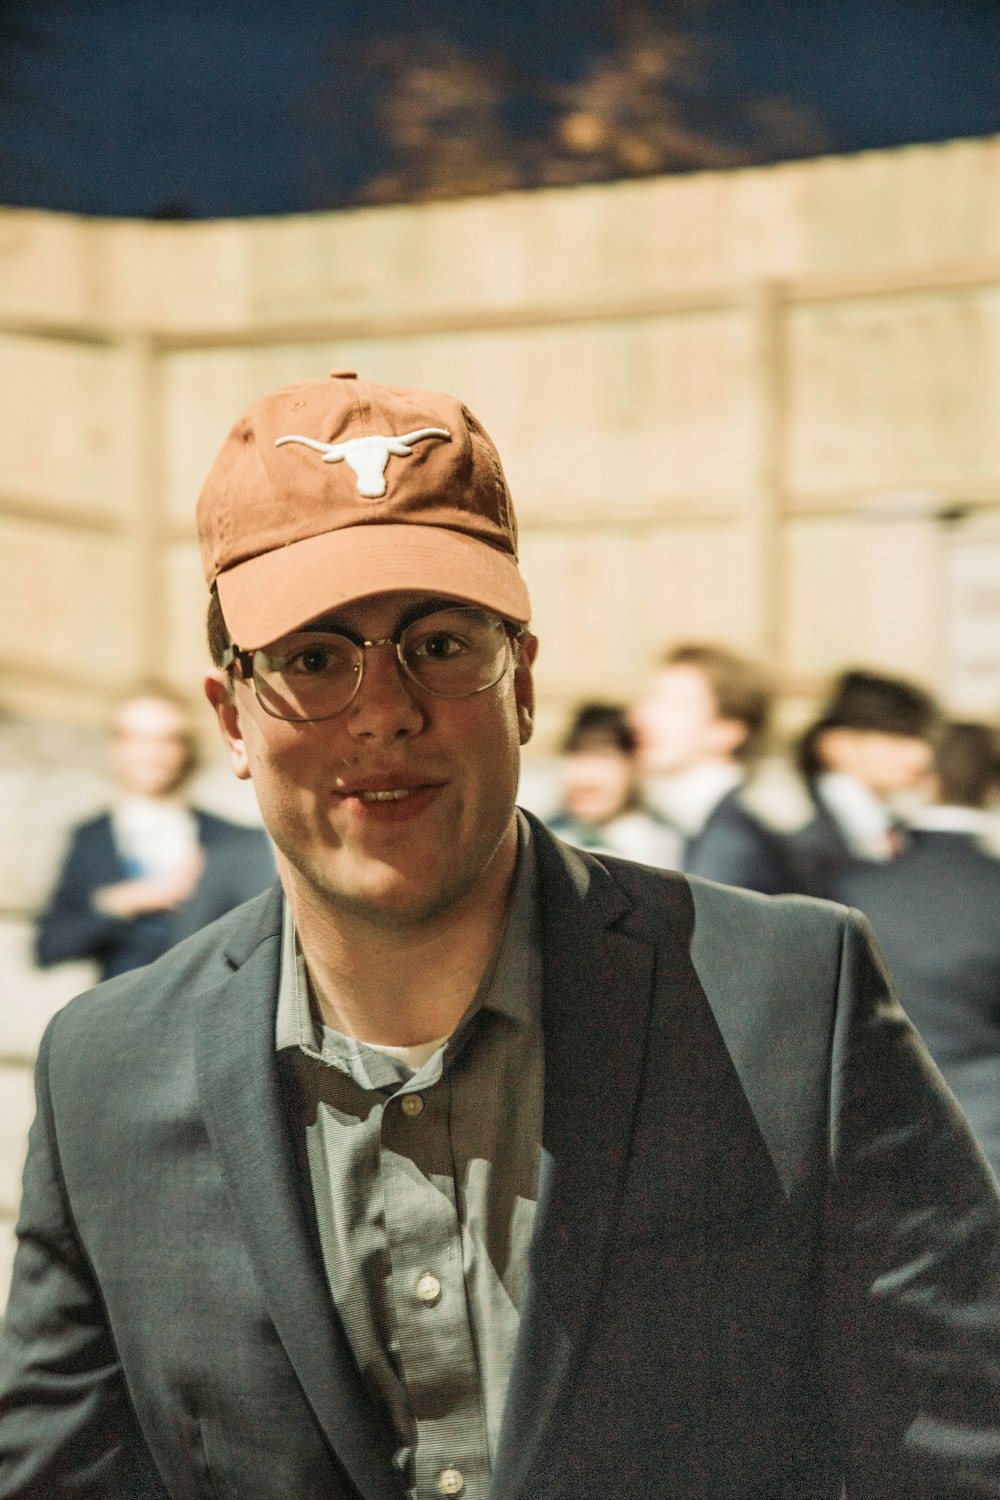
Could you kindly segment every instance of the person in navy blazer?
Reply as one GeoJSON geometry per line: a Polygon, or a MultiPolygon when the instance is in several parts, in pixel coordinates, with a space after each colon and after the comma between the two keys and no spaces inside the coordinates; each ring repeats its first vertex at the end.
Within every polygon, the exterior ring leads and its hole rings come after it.
{"type": "Polygon", "coordinates": [[[914,682],[865,669],[849,668],[838,675],[816,720],[801,736],[795,755],[812,807],[812,815],[786,837],[786,850],[795,872],[794,890],[825,898],[836,898],[841,874],[855,861],[886,862],[896,857],[906,845],[906,829],[893,802],[918,790],[931,768],[942,715],[932,695],[914,682]]]}
{"type": "Polygon", "coordinates": [[[798,888],[783,837],[752,809],[747,798],[751,770],[760,755],[768,734],[772,703],[772,691],[760,667],[725,644],[690,642],[676,645],[665,652],[632,714],[651,801],[675,824],[683,838],[680,867],[687,873],[769,894],[787,893],[798,888]]]}
{"type": "Polygon", "coordinates": [[[197,749],[187,708],[168,688],[145,683],[124,696],[113,715],[111,764],[117,787],[114,807],[74,828],[53,890],[39,917],[34,953],[41,968],[79,959],[94,960],[103,979],[152,962],[176,942],[268,887],[277,877],[271,846],[263,829],[236,824],[188,804],[184,791],[196,765],[197,749]]]}
{"type": "Polygon", "coordinates": [[[151,1500],[426,1500],[451,1493],[472,1500],[932,1500],[1000,1496],[1000,1196],[965,1123],[896,1001],[864,920],[835,905],[759,895],[572,849],[514,809],[519,750],[532,731],[534,650],[509,494],[493,446],[468,410],[440,394],[382,387],[345,373],[262,397],[234,427],[199,503],[215,661],[206,683],[236,774],[252,778],[278,852],[281,885],[186,940],[148,968],[101,984],[60,1011],[43,1039],[11,1297],[0,1343],[0,1496],[22,1500],[125,1496],[151,1500]],[[500,1188],[510,1137],[455,1182],[458,1140],[439,1091],[470,1068],[487,1033],[528,1066],[481,1082],[480,1108],[534,1141],[535,1176],[512,1201],[500,1188]],[[479,1330],[514,1307],[518,1330],[507,1354],[482,1341],[466,1373],[484,1404],[501,1389],[501,1419],[483,1471],[465,1471],[463,1454],[479,1441],[454,1386],[454,1319],[479,1330]],[[359,1111],[304,1105],[298,1082],[309,1050],[335,1097],[362,1055],[414,1085],[373,1085],[359,1111]],[[340,1157],[312,1150],[319,1118],[344,1146],[400,1097],[370,1159],[336,1187],[340,1157]],[[389,1181],[407,1193],[406,1232],[416,1284],[387,1274],[373,1247],[387,1231],[389,1181]],[[380,1403],[371,1368],[383,1354],[394,1363],[409,1448],[380,1403]],[[481,1251],[505,1268],[499,1305],[481,1303],[481,1251]],[[426,1209],[458,1249],[446,1266],[424,1225],[426,1209]],[[428,1176],[416,1144],[425,1129],[444,1133],[428,1176]],[[300,1030],[278,1047],[278,1018],[292,996],[300,1030]],[[498,987],[505,1002],[486,1034],[473,1021],[498,987]],[[425,1441],[451,1460],[419,1479],[425,1441]],[[367,1350],[357,1320],[381,1330],[367,1350]]]}
{"type": "Polygon", "coordinates": [[[969,1121],[996,1174],[1000,1177],[1000,854],[997,817],[986,810],[996,765],[996,736],[987,724],[961,721],[946,725],[936,749],[936,799],[913,819],[903,853],[888,864],[854,860],[841,871],[837,887],[840,898],[860,908],[869,919],[889,960],[902,1002],[969,1121]]]}

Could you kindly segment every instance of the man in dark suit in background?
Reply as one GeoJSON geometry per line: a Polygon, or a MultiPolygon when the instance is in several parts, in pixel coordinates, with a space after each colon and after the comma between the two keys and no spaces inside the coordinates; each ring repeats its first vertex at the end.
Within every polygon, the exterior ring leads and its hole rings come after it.
{"type": "Polygon", "coordinates": [[[890,962],[902,1002],[963,1109],[995,1171],[1000,1177],[1000,861],[997,843],[997,818],[985,811],[994,773],[997,739],[985,724],[960,722],[946,725],[936,748],[935,801],[913,819],[904,851],[891,862],[854,861],[840,872],[836,894],[868,915],[890,962]]]}
{"type": "Polygon", "coordinates": [[[534,651],[510,497],[494,447],[467,408],[440,394],[373,385],[346,374],[264,396],[235,426],[207,480],[199,510],[215,669],[206,683],[237,776],[252,778],[277,849],[281,884],[137,973],[108,982],[64,1008],[45,1036],[0,1370],[0,1496],[28,1500],[118,1496],[216,1500],[516,1500],[932,1500],[1000,1496],[1000,1198],[967,1128],[891,994],[860,919],[821,903],[775,900],[571,849],[514,809],[520,747],[532,732],[534,651]]]}
{"type": "Polygon", "coordinates": [[[755,813],[746,801],[748,773],[763,748],[768,731],[773,695],[762,671],[751,661],[723,645],[690,643],[674,646],[661,659],[633,713],[649,798],[675,825],[683,838],[681,868],[687,873],[771,895],[796,889],[782,837],[755,813]]]}
{"type": "Polygon", "coordinates": [[[813,805],[813,816],[787,837],[788,854],[796,873],[793,889],[825,898],[837,898],[839,875],[855,860],[883,863],[897,857],[906,843],[906,828],[894,809],[893,800],[917,790],[931,768],[941,712],[928,691],[902,678],[862,669],[848,669],[838,676],[816,721],[804,732],[796,752],[799,768],[813,805]]]}
{"type": "Polygon", "coordinates": [[[75,828],[50,898],[39,918],[35,955],[40,966],[91,958],[104,979],[152,962],[175,943],[266,888],[277,877],[271,847],[263,830],[233,823],[190,805],[185,791],[197,764],[197,746],[188,710],[179,697],[164,687],[150,683],[130,691],[118,705],[113,720],[109,760],[117,789],[112,808],[75,828]]]}

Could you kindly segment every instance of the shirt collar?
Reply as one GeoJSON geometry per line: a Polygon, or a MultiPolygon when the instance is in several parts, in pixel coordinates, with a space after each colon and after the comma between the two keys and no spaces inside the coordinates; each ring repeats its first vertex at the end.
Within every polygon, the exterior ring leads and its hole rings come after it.
{"type": "Polygon", "coordinates": [[[998,822],[996,815],[984,809],[955,805],[935,804],[922,809],[909,819],[910,826],[919,831],[958,833],[987,838],[997,836],[998,822]]]}
{"type": "Polygon", "coordinates": [[[842,772],[824,772],[817,778],[816,787],[818,794],[828,810],[840,825],[853,853],[869,858],[881,859],[888,856],[887,840],[895,822],[890,809],[866,786],[852,775],[842,772]]]}
{"type": "MultiPolygon", "coordinates": [[[[518,833],[518,853],[508,915],[493,961],[489,964],[476,993],[452,1039],[453,1044],[479,1008],[487,1008],[519,1025],[535,1024],[540,1014],[541,957],[537,891],[537,866],[530,825],[519,809],[516,814],[518,833]]],[[[315,1053],[322,1045],[321,1029],[314,1020],[310,1009],[307,973],[287,899],[284,903],[275,1038],[276,1051],[296,1047],[315,1053]]]]}
{"type": "Polygon", "coordinates": [[[685,836],[690,838],[698,834],[723,798],[743,782],[744,774],[742,767],[731,763],[713,762],[692,767],[688,770],[656,778],[655,786],[656,804],[685,836]]]}

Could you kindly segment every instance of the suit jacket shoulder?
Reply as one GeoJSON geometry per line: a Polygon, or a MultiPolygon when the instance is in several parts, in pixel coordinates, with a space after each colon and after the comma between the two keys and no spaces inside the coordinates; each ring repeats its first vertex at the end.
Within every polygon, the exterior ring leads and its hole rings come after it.
{"type": "Polygon", "coordinates": [[[767,1047],[778,1033],[779,1011],[801,1037],[802,1023],[825,1041],[835,997],[846,927],[853,922],[868,934],[867,922],[841,904],[799,895],[769,895],[696,876],[654,871],[609,858],[601,860],[633,905],[625,925],[661,941],[682,941],[718,1022],[726,1032],[739,1033],[745,1044],[752,1031],[767,1036],[767,1047]],[[753,1007],[748,1010],[747,995],[754,995],[753,1007]]]}

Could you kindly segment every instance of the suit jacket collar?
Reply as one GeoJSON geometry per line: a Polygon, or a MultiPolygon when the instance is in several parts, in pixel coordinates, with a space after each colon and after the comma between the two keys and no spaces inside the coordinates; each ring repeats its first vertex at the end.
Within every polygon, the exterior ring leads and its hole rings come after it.
{"type": "MultiPolygon", "coordinates": [[[[649,943],[623,929],[630,904],[603,864],[561,844],[532,819],[538,863],[542,934],[545,1089],[542,1171],[528,1283],[491,1491],[494,1500],[513,1500],[530,1471],[586,1328],[611,1240],[641,1079],[652,982],[653,954],[649,943]],[[608,1027],[608,1007],[614,1001],[614,1029],[608,1027]]],[[[398,1500],[403,1492],[326,1287],[301,1175],[296,1166],[273,1043],[281,926],[281,894],[277,887],[244,908],[244,920],[233,925],[225,954],[233,972],[212,994],[201,996],[203,1023],[199,1029],[199,1079],[209,1133],[222,1161],[268,1309],[318,1421],[359,1493],[373,1500],[398,1500]]]]}

